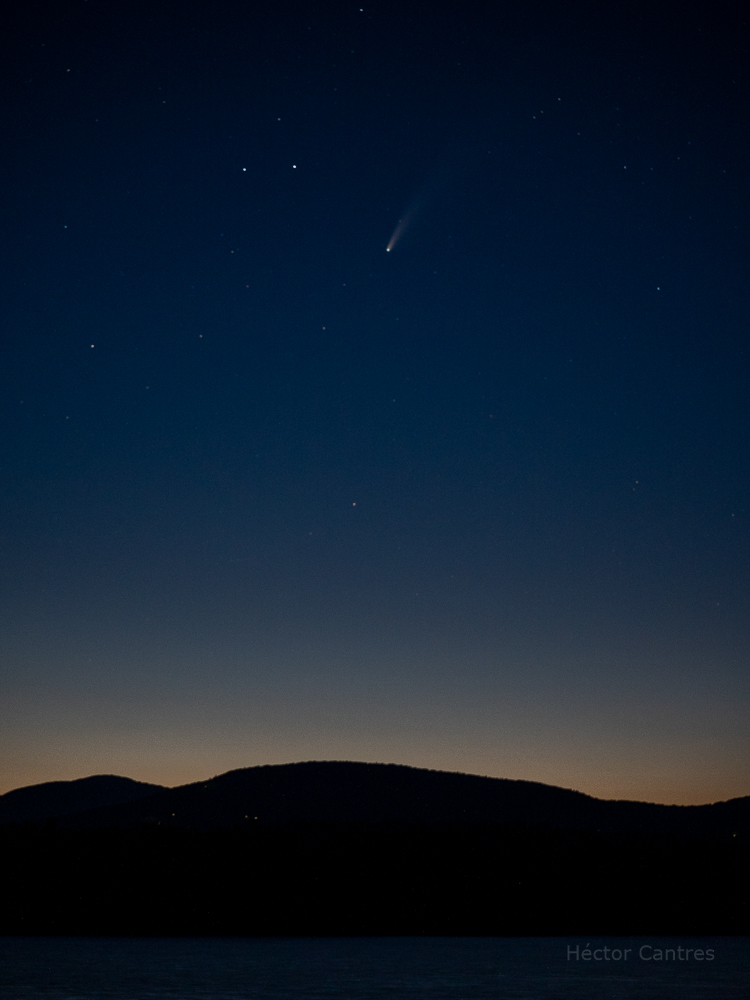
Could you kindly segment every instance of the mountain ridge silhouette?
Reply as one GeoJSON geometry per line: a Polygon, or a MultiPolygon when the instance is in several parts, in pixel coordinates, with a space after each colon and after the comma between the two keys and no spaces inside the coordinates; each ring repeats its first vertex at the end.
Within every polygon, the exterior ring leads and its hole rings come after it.
{"type": "Polygon", "coordinates": [[[211,778],[170,788],[112,775],[97,775],[68,782],[50,782],[13,790],[0,797],[0,824],[52,822],[70,829],[129,828],[155,824],[178,828],[203,830],[299,823],[504,824],[574,830],[600,830],[625,833],[665,833],[690,836],[732,836],[750,831],[750,796],[704,805],[677,806],[627,800],[601,800],[581,792],[536,782],[411,767],[406,765],[342,761],[307,761],[235,769],[211,778]]]}
{"type": "Polygon", "coordinates": [[[750,797],[696,807],[597,799],[583,793],[544,784],[414,768],[402,765],[336,761],[310,761],[239,769],[200,782],[169,788],[106,775],[17,789],[0,798],[0,853],[8,860],[0,918],[0,934],[105,935],[252,935],[743,934],[750,929],[748,882],[750,855],[750,797]]]}

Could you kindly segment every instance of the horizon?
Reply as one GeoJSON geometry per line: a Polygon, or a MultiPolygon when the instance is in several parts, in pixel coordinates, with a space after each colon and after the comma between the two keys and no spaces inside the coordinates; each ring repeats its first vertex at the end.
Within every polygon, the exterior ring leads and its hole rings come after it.
{"type": "Polygon", "coordinates": [[[538,782],[604,798],[695,805],[747,795],[750,748],[750,365],[748,272],[747,31],[737,4],[676,8],[637,1],[564,6],[548,0],[357,4],[308,0],[106,4],[39,0],[12,9],[3,36],[3,244],[0,391],[0,789],[106,771],[173,786],[242,767],[308,759],[394,760],[410,766],[538,782]]]}
{"type": "Polygon", "coordinates": [[[365,766],[402,767],[413,770],[419,770],[470,777],[486,778],[492,780],[524,782],[568,791],[601,801],[637,802],[647,804],[670,806],[697,806],[712,805],[750,797],[750,792],[739,796],[707,802],[685,803],[654,802],[640,799],[618,799],[604,798],[590,794],[580,789],[521,778],[508,778],[497,775],[480,774],[472,772],[447,770],[442,768],[429,768],[399,763],[394,761],[374,761],[335,759],[310,759],[251,765],[234,768],[214,774],[209,777],[202,777],[173,785],[169,785],[151,780],[147,781],[129,775],[99,772],[68,779],[53,778],[29,785],[24,785],[0,791],[0,796],[21,789],[38,787],[48,784],[70,783],[95,778],[120,778],[152,786],[156,789],[169,790],[201,784],[239,771],[252,770],[256,768],[294,766],[308,764],[360,764],[365,766]]]}

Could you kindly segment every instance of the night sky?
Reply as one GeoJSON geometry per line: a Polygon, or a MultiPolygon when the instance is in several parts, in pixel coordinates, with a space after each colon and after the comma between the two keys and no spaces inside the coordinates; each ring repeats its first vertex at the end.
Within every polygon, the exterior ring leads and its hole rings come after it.
{"type": "Polygon", "coordinates": [[[742,3],[387,2],[34,0],[14,5],[2,35],[2,281],[0,489],[0,788],[106,772],[173,785],[240,767],[312,759],[383,761],[547,782],[605,797],[697,804],[748,794],[750,687],[750,396],[748,326],[750,94],[748,7],[742,3]]]}

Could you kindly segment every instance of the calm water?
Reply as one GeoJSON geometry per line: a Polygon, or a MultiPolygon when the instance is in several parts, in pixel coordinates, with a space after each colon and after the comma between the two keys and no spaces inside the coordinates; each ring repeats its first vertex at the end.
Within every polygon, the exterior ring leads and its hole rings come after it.
{"type": "Polygon", "coordinates": [[[498,998],[596,998],[648,998],[690,1000],[750,997],[750,940],[734,938],[529,939],[459,938],[220,939],[0,938],[0,996],[5,1000],[87,1000],[91,998],[203,1000],[257,1000],[291,998],[366,1000],[384,998],[498,998]],[[714,961],[679,960],[676,948],[713,949],[714,961]],[[643,955],[654,956],[661,947],[666,958],[642,960],[637,953],[644,946],[643,955]],[[593,957],[575,960],[576,945],[580,956],[588,943],[593,957]],[[611,960],[627,948],[631,949],[626,959],[611,960]]]}

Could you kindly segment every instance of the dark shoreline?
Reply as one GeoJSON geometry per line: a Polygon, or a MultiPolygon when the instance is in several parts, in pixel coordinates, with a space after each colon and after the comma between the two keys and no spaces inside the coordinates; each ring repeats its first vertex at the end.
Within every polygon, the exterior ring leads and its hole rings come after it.
{"type": "Polygon", "coordinates": [[[750,930],[746,884],[749,858],[747,848],[738,844],[659,835],[637,836],[492,825],[292,824],[244,830],[195,831],[152,826],[135,830],[61,830],[50,824],[43,827],[13,826],[0,830],[0,849],[8,862],[0,934],[107,935],[445,935],[449,936],[599,934],[747,934],[750,930]]]}

